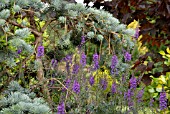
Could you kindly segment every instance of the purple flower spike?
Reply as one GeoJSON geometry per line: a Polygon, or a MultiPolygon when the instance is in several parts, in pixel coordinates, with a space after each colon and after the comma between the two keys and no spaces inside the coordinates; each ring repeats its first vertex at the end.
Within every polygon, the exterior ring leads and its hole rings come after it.
{"type": "Polygon", "coordinates": [[[74,64],[73,66],[73,70],[72,73],[74,74],[78,74],[79,69],[79,65],[78,64],[74,64]]]}
{"type": "Polygon", "coordinates": [[[52,59],[51,64],[54,69],[57,65],[58,61],[54,59],[52,59]]]}
{"type": "Polygon", "coordinates": [[[115,94],[116,92],[116,83],[113,83],[111,89],[112,94],[115,94]]]}
{"type": "Polygon", "coordinates": [[[139,104],[142,100],[142,98],[144,93],[144,89],[143,89],[139,91],[137,95],[137,100],[139,104]]]}
{"type": "Polygon", "coordinates": [[[84,44],[85,42],[85,36],[82,36],[81,39],[81,44],[84,44]]]}
{"type": "Polygon", "coordinates": [[[114,55],[113,57],[112,55],[111,65],[111,69],[115,69],[115,68],[118,63],[118,59],[116,55],[114,55]]]}
{"type": "Polygon", "coordinates": [[[105,90],[106,90],[107,86],[108,83],[106,79],[101,79],[100,81],[102,89],[105,90]]]}
{"type": "Polygon", "coordinates": [[[152,97],[150,100],[150,104],[149,102],[150,107],[152,107],[154,102],[154,99],[152,97]]]}
{"type": "Polygon", "coordinates": [[[94,55],[93,53],[93,60],[94,66],[94,70],[97,70],[99,67],[99,56],[96,52],[94,55]]]}
{"type": "Polygon", "coordinates": [[[81,57],[80,62],[83,67],[86,66],[86,56],[84,52],[81,54],[81,57]]]}
{"type": "Polygon", "coordinates": [[[164,90],[163,88],[163,90],[160,94],[159,102],[159,106],[160,110],[163,110],[167,108],[167,103],[166,92],[164,90]]]}
{"type": "Polygon", "coordinates": [[[58,108],[57,114],[65,114],[65,109],[64,102],[62,102],[62,103],[58,105],[57,110],[58,108]]]}
{"type": "Polygon", "coordinates": [[[43,46],[39,46],[38,48],[37,57],[40,57],[44,55],[44,47],[43,46]]]}
{"type": "Polygon", "coordinates": [[[137,80],[133,75],[130,80],[130,89],[136,89],[137,85],[137,80]]]}
{"type": "Polygon", "coordinates": [[[80,85],[75,79],[73,85],[72,90],[77,94],[81,93],[80,92],[80,85]]]}
{"type": "Polygon", "coordinates": [[[92,86],[94,84],[95,80],[94,81],[94,76],[91,75],[89,81],[90,85],[92,86]]]}
{"type": "Polygon", "coordinates": [[[127,99],[128,105],[131,109],[132,108],[134,104],[133,103],[132,97],[134,94],[132,90],[130,89],[128,89],[128,91],[124,93],[124,98],[127,99]]]}
{"type": "Polygon", "coordinates": [[[125,62],[127,62],[131,61],[131,54],[127,52],[126,52],[124,56],[125,60],[125,62]]]}

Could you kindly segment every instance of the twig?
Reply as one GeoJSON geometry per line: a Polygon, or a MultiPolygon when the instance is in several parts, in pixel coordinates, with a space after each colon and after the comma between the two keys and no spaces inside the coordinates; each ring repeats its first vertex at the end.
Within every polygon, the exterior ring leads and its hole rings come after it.
{"type": "Polygon", "coordinates": [[[46,21],[44,26],[41,28],[41,32],[43,33],[48,26],[54,19],[49,19],[51,20],[46,21]]]}
{"type": "Polygon", "coordinates": [[[74,97],[77,98],[74,93],[67,88],[62,82],[55,78],[51,78],[51,79],[56,81],[62,85],[66,90],[73,94],[74,97]]]}
{"type": "Polygon", "coordinates": [[[37,31],[26,26],[24,26],[20,24],[16,23],[18,22],[8,20],[8,23],[21,28],[28,28],[34,35],[41,36],[41,33],[37,31]]]}

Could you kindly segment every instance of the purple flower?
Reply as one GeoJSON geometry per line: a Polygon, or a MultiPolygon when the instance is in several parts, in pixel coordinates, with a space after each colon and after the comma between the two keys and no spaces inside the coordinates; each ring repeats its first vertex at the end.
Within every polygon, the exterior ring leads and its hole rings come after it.
{"type": "Polygon", "coordinates": [[[62,89],[64,90],[63,91],[67,90],[66,89],[67,88],[68,89],[69,86],[71,81],[72,80],[69,79],[65,80],[65,87],[67,87],[62,89]]]}
{"type": "Polygon", "coordinates": [[[72,63],[72,56],[73,55],[70,54],[66,55],[67,56],[62,59],[63,60],[66,62],[72,63]]]}
{"type": "Polygon", "coordinates": [[[97,70],[99,67],[99,56],[96,52],[94,55],[93,53],[93,60],[94,66],[94,70],[97,70]]]}
{"type": "Polygon", "coordinates": [[[81,54],[81,57],[80,62],[83,67],[86,65],[86,56],[84,52],[81,54]]]}
{"type": "Polygon", "coordinates": [[[38,46],[37,55],[37,57],[40,57],[44,55],[44,47],[42,46],[38,46]]]}
{"type": "Polygon", "coordinates": [[[72,90],[77,94],[81,93],[80,92],[80,85],[75,79],[73,85],[72,90]]]}
{"type": "Polygon", "coordinates": [[[133,75],[130,80],[130,89],[136,89],[137,85],[137,80],[133,75]]]}
{"type": "Polygon", "coordinates": [[[104,91],[107,87],[108,82],[107,81],[106,79],[101,79],[100,82],[102,88],[104,91]]]}
{"type": "Polygon", "coordinates": [[[78,64],[74,64],[73,66],[73,70],[72,73],[74,74],[78,74],[79,69],[79,65],[78,64]]]}
{"type": "Polygon", "coordinates": [[[150,104],[149,102],[150,107],[152,107],[154,102],[154,99],[152,97],[150,100],[150,104]]]}
{"type": "Polygon", "coordinates": [[[85,42],[85,36],[82,36],[81,39],[81,44],[84,44],[85,42]]]}
{"type": "Polygon", "coordinates": [[[115,94],[116,92],[116,83],[113,83],[111,89],[112,94],[115,94]]]}
{"type": "Polygon", "coordinates": [[[89,82],[91,86],[94,84],[95,80],[94,81],[94,76],[91,75],[89,79],[89,82]]]}
{"type": "Polygon", "coordinates": [[[139,35],[139,30],[140,32],[139,28],[136,28],[136,29],[135,33],[134,38],[138,39],[139,35]]]}
{"type": "Polygon", "coordinates": [[[113,57],[112,55],[111,65],[111,69],[114,69],[116,66],[118,62],[118,59],[116,55],[114,55],[113,57]]]}
{"type": "Polygon", "coordinates": [[[58,62],[56,61],[58,60],[52,59],[51,62],[52,67],[55,68],[56,67],[58,62]]]}
{"type": "Polygon", "coordinates": [[[128,89],[128,91],[124,93],[124,98],[127,99],[128,105],[131,109],[133,106],[133,102],[132,97],[134,94],[132,90],[133,89],[128,89]]]}
{"type": "Polygon", "coordinates": [[[118,63],[118,59],[116,55],[115,55],[113,56],[112,57],[111,64],[110,68],[111,66],[111,72],[113,75],[114,71],[114,70],[116,66],[118,63]]]}
{"type": "Polygon", "coordinates": [[[131,54],[128,52],[127,52],[124,54],[125,62],[127,61],[127,62],[131,61],[131,54]]]}
{"type": "Polygon", "coordinates": [[[163,90],[160,94],[159,101],[159,106],[160,110],[163,110],[167,108],[167,103],[166,92],[164,90],[163,88],[163,90]]]}
{"type": "Polygon", "coordinates": [[[20,49],[19,49],[17,50],[17,54],[19,54],[23,51],[20,49]]]}
{"type": "Polygon", "coordinates": [[[51,61],[51,65],[53,65],[55,63],[55,59],[52,59],[51,61]]]}
{"type": "Polygon", "coordinates": [[[142,100],[143,95],[144,93],[144,89],[142,89],[138,92],[137,96],[137,100],[139,104],[142,100]]]}
{"type": "Polygon", "coordinates": [[[64,102],[62,102],[62,103],[58,105],[57,110],[58,108],[57,113],[58,114],[65,114],[65,109],[64,102]]]}
{"type": "Polygon", "coordinates": [[[124,98],[126,99],[130,99],[134,94],[132,90],[130,89],[128,89],[128,91],[124,93],[124,98]]]}

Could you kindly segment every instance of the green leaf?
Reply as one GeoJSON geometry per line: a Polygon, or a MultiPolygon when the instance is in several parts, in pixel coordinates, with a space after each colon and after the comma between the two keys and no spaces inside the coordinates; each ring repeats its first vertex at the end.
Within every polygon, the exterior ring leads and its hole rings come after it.
{"type": "Polygon", "coordinates": [[[147,90],[151,93],[154,93],[155,92],[154,88],[151,88],[147,90]]]}

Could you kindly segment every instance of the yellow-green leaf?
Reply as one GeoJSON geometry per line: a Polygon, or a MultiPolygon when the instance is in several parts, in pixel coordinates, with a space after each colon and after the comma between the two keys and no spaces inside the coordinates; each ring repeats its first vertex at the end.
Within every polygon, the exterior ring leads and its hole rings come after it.
{"type": "Polygon", "coordinates": [[[165,55],[165,52],[161,50],[159,53],[162,55],[165,55]]]}
{"type": "Polygon", "coordinates": [[[170,58],[170,55],[168,54],[165,55],[169,58],[170,58]]]}
{"type": "Polygon", "coordinates": [[[155,92],[154,88],[150,88],[152,89],[148,89],[148,90],[150,93],[154,93],[155,92]]]}
{"type": "Polygon", "coordinates": [[[170,51],[169,47],[165,50],[170,54],[170,51]]]}

